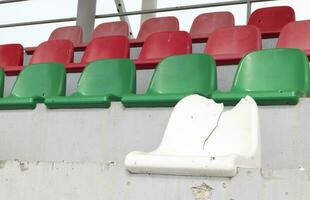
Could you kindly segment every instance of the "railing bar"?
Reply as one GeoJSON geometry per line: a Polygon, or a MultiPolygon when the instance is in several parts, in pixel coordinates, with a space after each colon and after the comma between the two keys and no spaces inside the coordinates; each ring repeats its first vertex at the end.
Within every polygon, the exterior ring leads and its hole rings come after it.
{"type": "Polygon", "coordinates": [[[12,3],[16,3],[26,1],[30,1],[28,0],[2,0],[1,2],[0,0],[0,4],[5,4],[12,3]]]}
{"type": "MultiPolygon", "coordinates": [[[[248,0],[250,1],[244,0],[236,0],[234,1],[221,2],[213,3],[201,4],[186,6],[171,7],[167,8],[153,9],[138,11],[133,11],[121,13],[114,13],[110,14],[96,15],[95,18],[102,18],[119,17],[124,16],[135,15],[153,13],[175,11],[193,9],[224,6],[235,5],[244,4],[248,4],[248,2],[253,3],[261,2],[276,1],[280,1],[278,0],[248,0]]],[[[5,28],[21,26],[37,25],[42,24],[55,23],[72,21],[76,21],[76,17],[72,17],[74,18],[64,18],[60,19],[44,20],[39,21],[23,22],[18,23],[4,24],[0,25],[0,28],[5,28]]]]}

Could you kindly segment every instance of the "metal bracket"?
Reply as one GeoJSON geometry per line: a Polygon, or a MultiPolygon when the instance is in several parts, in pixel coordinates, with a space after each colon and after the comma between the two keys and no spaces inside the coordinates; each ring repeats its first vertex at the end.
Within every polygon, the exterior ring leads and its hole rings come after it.
{"type": "MultiPolygon", "coordinates": [[[[126,13],[125,5],[123,1],[124,0],[114,0],[117,10],[118,13],[121,14],[126,13]]],[[[128,23],[129,29],[129,37],[132,38],[132,36],[133,36],[131,27],[130,22],[128,18],[128,16],[120,15],[122,16],[119,16],[121,20],[122,21],[126,21],[128,23]]]]}

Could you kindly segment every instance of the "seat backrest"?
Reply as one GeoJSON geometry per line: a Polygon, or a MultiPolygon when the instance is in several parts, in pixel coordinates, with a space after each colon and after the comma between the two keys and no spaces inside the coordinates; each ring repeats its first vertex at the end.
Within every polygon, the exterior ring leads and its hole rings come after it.
{"type": "Polygon", "coordinates": [[[93,32],[92,35],[92,39],[99,37],[106,36],[118,35],[127,36],[128,38],[129,33],[129,29],[128,25],[126,21],[114,21],[116,22],[111,22],[103,23],[97,26],[93,32]]]}
{"type": "Polygon", "coordinates": [[[51,40],[42,43],[37,47],[29,63],[30,64],[32,64],[44,62],[58,62],[66,64],[69,63],[73,62],[74,48],[72,42],[68,40],[51,40]]]}
{"type": "Polygon", "coordinates": [[[127,36],[103,36],[105,37],[100,37],[92,39],[91,41],[88,45],[82,58],[81,62],[84,63],[88,63],[92,61],[100,59],[115,58],[129,58],[129,41],[127,36]]]}
{"type": "Polygon", "coordinates": [[[244,55],[252,51],[261,49],[262,44],[261,43],[261,36],[260,32],[257,27],[253,26],[235,26],[233,27],[219,28],[210,35],[205,49],[205,53],[213,55],[224,54],[242,54],[244,55]]]}
{"type": "Polygon", "coordinates": [[[138,34],[137,37],[138,40],[145,41],[151,34],[156,32],[171,31],[178,31],[179,29],[179,23],[177,18],[175,17],[169,16],[171,17],[163,17],[151,18],[143,22],[143,23],[141,26],[138,34]]]}
{"type": "Polygon", "coordinates": [[[304,50],[310,50],[310,20],[306,20],[304,21],[300,21],[292,22],[284,26],[284,27],[281,31],[277,44],[277,48],[298,48],[304,50]]]}
{"type": "Polygon", "coordinates": [[[23,46],[20,44],[7,44],[5,45],[0,45],[0,66],[6,68],[6,66],[21,66],[23,65],[23,61],[24,53],[23,46]]]}
{"type": "Polygon", "coordinates": [[[164,152],[162,153],[168,152],[172,155],[191,156],[208,156],[212,157],[233,155],[240,156],[247,156],[252,157],[260,163],[260,136],[258,110],[255,102],[250,96],[243,99],[232,109],[224,112],[223,104],[216,104],[213,100],[197,95],[191,95],[184,98],[176,104],[173,110],[167,126],[160,146],[156,151],[157,153],[164,152]]]}
{"type": "Polygon", "coordinates": [[[82,43],[83,37],[83,32],[81,27],[79,26],[68,26],[64,27],[60,27],[55,29],[50,35],[49,40],[70,40],[74,45],[78,45],[78,44],[82,43]]]}
{"type": "Polygon", "coordinates": [[[130,59],[105,59],[103,60],[98,60],[91,63],[85,68],[79,80],[78,85],[78,90],[76,95],[95,96],[99,96],[103,95],[112,94],[117,96],[121,96],[125,94],[131,93],[135,93],[136,85],[136,75],[135,66],[130,59]]]}
{"type": "Polygon", "coordinates": [[[276,7],[267,7],[258,9],[253,12],[250,16],[248,23],[248,25],[254,25],[258,27],[262,33],[271,31],[272,32],[280,32],[283,27],[288,23],[294,21],[295,21],[295,14],[294,9],[288,6],[278,6],[276,7]]]}
{"type": "Polygon", "coordinates": [[[282,91],[289,91],[291,90],[301,92],[302,95],[309,95],[309,66],[308,59],[304,52],[298,49],[267,49],[265,50],[253,52],[244,57],[241,61],[237,70],[232,89],[234,91],[282,91]]]}
{"type": "Polygon", "coordinates": [[[153,59],[162,58],[173,55],[180,54],[187,54],[192,52],[192,44],[190,34],[184,31],[167,31],[169,32],[164,32],[154,33],[148,37],[145,41],[140,53],[139,58],[140,59],[153,59]]]}
{"type": "Polygon", "coordinates": [[[208,99],[204,97],[194,94],[183,98],[182,100],[177,103],[172,112],[167,125],[163,138],[159,147],[156,151],[168,152],[173,155],[181,155],[186,156],[195,154],[200,155],[203,153],[204,143],[211,133],[217,127],[218,121],[222,113],[224,108],[223,104],[219,104],[215,103],[212,99],[208,99]]]}
{"type": "Polygon", "coordinates": [[[11,92],[11,96],[18,97],[41,97],[43,98],[53,96],[65,95],[66,85],[66,75],[65,66],[60,63],[40,63],[38,64],[33,64],[26,67],[19,74],[11,92]]]}
{"type": "Polygon", "coordinates": [[[220,117],[217,126],[211,134],[205,141],[204,146],[204,155],[208,155],[216,157],[229,155],[242,156],[251,160],[250,163],[255,166],[261,166],[261,141],[260,134],[259,119],[258,108],[254,99],[249,96],[244,97],[246,98],[241,99],[237,105],[230,110],[223,112],[220,117]]]}
{"type": "Polygon", "coordinates": [[[220,28],[225,27],[229,27],[234,26],[234,17],[232,13],[228,12],[214,12],[210,13],[204,13],[197,16],[194,20],[191,27],[190,32],[190,33],[192,37],[203,36],[207,36],[217,29],[220,28]]]}
{"type": "Polygon", "coordinates": [[[197,93],[208,96],[217,88],[217,84],[216,65],[214,60],[211,56],[203,54],[189,54],[185,55],[178,55],[169,57],[161,61],[156,68],[149,87],[147,94],[176,94],[193,93],[197,93]]]}

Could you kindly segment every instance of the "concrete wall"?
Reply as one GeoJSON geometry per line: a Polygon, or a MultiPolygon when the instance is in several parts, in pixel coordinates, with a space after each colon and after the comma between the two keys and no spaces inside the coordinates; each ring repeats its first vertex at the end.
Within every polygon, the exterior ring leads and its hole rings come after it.
{"type": "Polygon", "coordinates": [[[196,177],[149,175],[138,175],[128,174],[123,168],[117,164],[107,165],[103,163],[72,163],[62,162],[58,163],[32,162],[8,161],[2,164],[0,171],[0,199],[21,200],[19,199],[32,200],[52,200],[56,199],[67,200],[83,200],[87,199],[98,200],[108,199],[113,200],[156,200],[160,199],[165,200],[170,200],[174,199],[183,200],[276,200],[308,200],[310,187],[309,182],[309,171],[291,170],[250,170],[244,169],[240,170],[237,176],[231,179],[225,178],[196,177]]]}
{"type": "Polygon", "coordinates": [[[259,111],[261,128],[262,148],[262,169],[239,169],[238,175],[232,179],[211,177],[170,176],[156,175],[137,175],[128,173],[124,166],[124,157],[133,150],[150,151],[156,148],[161,140],[172,108],[125,108],[119,103],[113,103],[109,109],[85,109],[47,110],[44,105],[39,104],[35,110],[0,111],[0,175],[0,199],[18,199],[22,196],[26,199],[85,199],[85,197],[93,199],[183,199],[199,199],[198,195],[203,195],[200,199],[208,199],[207,195],[211,195],[210,199],[224,200],[236,199],[241,200],[252,199],[256,200],[309,199],[310,139],[309,133],[310,127],[309,120],[310,99],[304,98],[295,106],[260,106],[259,111]]]}

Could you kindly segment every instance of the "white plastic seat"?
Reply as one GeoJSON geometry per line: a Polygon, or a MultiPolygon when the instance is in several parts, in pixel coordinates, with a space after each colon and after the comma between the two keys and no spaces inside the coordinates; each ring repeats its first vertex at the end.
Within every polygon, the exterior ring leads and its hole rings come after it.
{"type": "Polygon", "coordinates": [[[259,127],[257,106],[254,100],[248,96],[242,99],[233,109],[223,112],[224,106],[204,97],[197,95],[191,95],[184,98],[175,106],[168,123],[164,136],[160,145],[157,149],[148,153],[134,151],[128,154],[125,161],[125,165],[130,172],[135,173],[167,174],[174,175],[216,176],[231,177],[236,175],[238,167],[249,168],[261,168],[261,163],[260,134],[259,127]]]}

